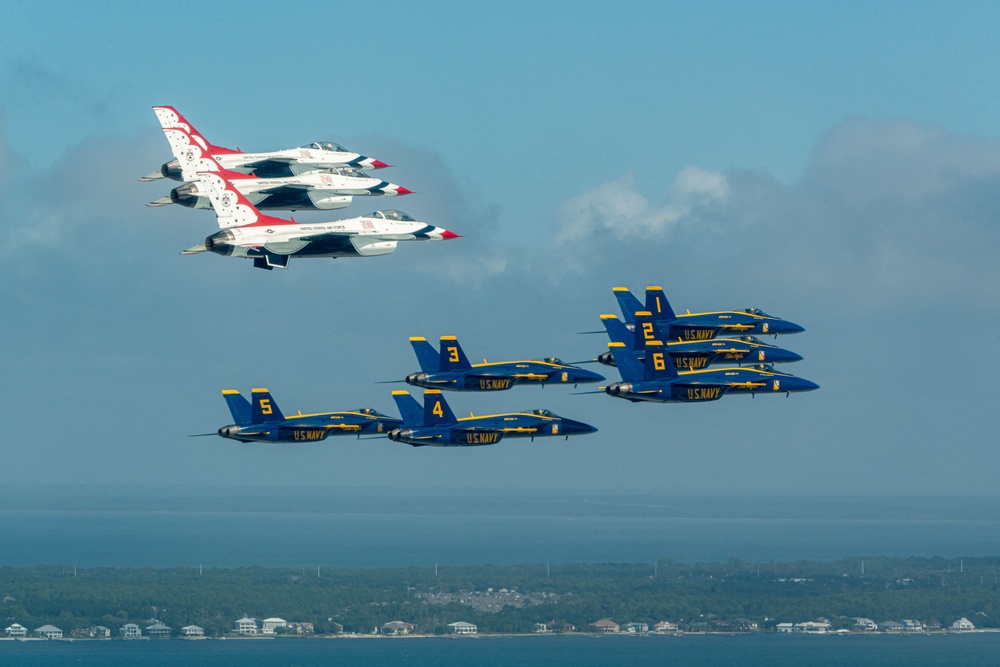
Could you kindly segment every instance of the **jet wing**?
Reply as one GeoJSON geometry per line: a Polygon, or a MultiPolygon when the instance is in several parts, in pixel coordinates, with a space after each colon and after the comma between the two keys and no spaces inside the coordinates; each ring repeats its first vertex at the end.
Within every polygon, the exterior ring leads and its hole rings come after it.
{"type": "Polygon", "coordinates": [[[329,241],[344,240],[352,236],[358,235],[359,232],[344,231],[342,232],[323,232],[312,234],[306,234],[295,237],[298,239],[303,241],[316,242],[329,241]]]}
{"type": "Polygon", "coordinates": [[[183,255],[188,255],[195,254],[208,251],[208,248],[203,243],[191,247],[186,250],[179,252],[183,255]]]}

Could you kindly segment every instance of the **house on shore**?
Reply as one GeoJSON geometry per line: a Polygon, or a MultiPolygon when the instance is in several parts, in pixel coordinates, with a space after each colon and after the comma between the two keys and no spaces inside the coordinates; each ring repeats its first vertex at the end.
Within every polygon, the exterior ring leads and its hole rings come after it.
{"type": "Polygon", "coordinates": [[[24,638],[27,634],[27,628],[17,623],[15,623],[6,628],[5,632],[8,636],[18,638],[24,638]]]}
{"type": "Polygon", "coordinates": [[[447,625],[451,634],[462,635],[476,635],[478,632],[477,625],[466,622],[455,622],[447,625]]]}
{"type": "Polygon", "coordinates": [[[856,617],[852,626],[852,630],[856,632],[874,632],[878,630],[878,625],[870,619],[862,617],[856,617]]]}
{"type": "Polygon", "coordinates": [[[287,627],[287,621],[277,617],[262,620],[261,634],[270,635],[274,635],[276,630],[280,628],[283,632],[287,627]]]}
{"type": "Polygon", "coordinates": [[[257,635],[259,632],[256,619],[250,618],[245,616],[234,622],[234,633],[248,636],[257,635]]]}
{"type": "Polygon", "coordinates": [[[966,618],[962,617],[954,622],[950,627],[950,631],[960,632],[964,632],[976,630],[974,624],[966,618]]]}
{"type": "Polygon", "coordinates": [[[47,624],[35,629],[32,633],[37,637],[47,639],[63,639],[63,631],[55,626],[47,624]]]}
{"type": "Polygon", "coordinates": [[[137,624],[130,623],[121,627],[118,632],[119,636],[125,639],[135,639],[142,636],[141,629],[137,624]]]}
{"type": "Polygon", "coordinates": [[[204,629],[199,626],[195,625],[183,626],[180,631],[182,636],[187,637],[204,637],[204,629]]]}
{"type": "Polygon", "coordinates": [[[381,625],[381,634],[388,636],[405,635],[411,634],[415,631],[416,627],[414,624],[396,620],[381,625]]]}
{"type": "Polygon", "coordinates": [[[678,632],[679,628],[678,624],[667,621],[662,621],[655,624],[652,630],[655,633],[660,633],[664,634],[669,633],[674,633],[678,632]]]}
{"type": "Polygon", "coordinates": [[[648,624],[641,622],[630,622],[621,627],[621,631],[630,634],[648,634],[649,630],[648,624]]]}
{"type": "Polygon", "coordinates": [[[172,629],[161,622],[157,621],[157,622],[147,627],[146,628],[146,635],[151,638],[169,638],[172,633],[172,629]]]}
{"type": "Polygon", "coordinates": [[[589,626],[593,632],[600,634],[616,634],[620,632],[620,626],[612,620],[605,618],[589,624],[589,626]]]}

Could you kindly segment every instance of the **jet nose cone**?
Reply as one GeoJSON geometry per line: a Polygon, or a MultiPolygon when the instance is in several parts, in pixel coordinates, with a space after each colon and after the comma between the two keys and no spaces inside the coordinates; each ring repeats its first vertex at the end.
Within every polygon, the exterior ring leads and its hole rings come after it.
{"type": "Polygon", "coordinates": [[[778,363],[790,363],[800,361],[804,358],[803,357],[793,352],[786,350],[774,350],[770,356],[773,356],[773,362],[778,363]]]}
{"type": "Polygon", "coordinates": [[[407,195],[413,193],[413,191],[401,186],[397,186],[396,191],[397,196],[407,195]]]}
{"type": "Polygon", "coordinates": [[[593,433],[598,431],[597,428],[588,424],[574,420],[562,418],[562,433],[567,436],[576,435],[583,435],[593,433]]]}
{"type": "Polygon", "coordinates": [[[606,378],[598,373],[584,369],[577,369],[572,375],[573,383],[591,383],[604,381],[606,378]]]}
{"type": "Polygon", "coordinates": [[[441,238],[445,240],[457,238],[461,238],[461,236],[454,233],[448,230],[443,230],[441,233],[441,238]]]}
{"type": "Polygon", "coordinates": [[[793,390],[797,392],[802,392],[811,391],[819,389],[819,385],[815,383],[805,379],[801,378],[797,378],[793,390]]]}
{"type": "Polygon", "coordinates": [[[376,169],[387,168],[392,166],[379,160],[376,159],[371,161],[371,168],[376,169]]]}
{"type": "Polygon", "coordinates": [[[772,328],[772,332],[776,334],[791,334],[800,333],[805,331],[804,327],[801,326],[789,321],[783,321],[777,326],[772,328]]]}

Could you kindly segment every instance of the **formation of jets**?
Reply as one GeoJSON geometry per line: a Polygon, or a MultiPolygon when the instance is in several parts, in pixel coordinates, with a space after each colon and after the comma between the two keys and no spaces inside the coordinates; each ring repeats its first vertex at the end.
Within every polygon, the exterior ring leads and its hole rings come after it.
{"type": "Polygon", "coordinates": [[[803,327],[751,308],[741,311],[723,311],[676,315],[661,287],[646,287],[646,310],[626,288],[614,288],[614,293],[631,327],[631,331],[613,315],[601,315],[609,338],[609,359],[603,355],[594,360],[618,367],[622,380],[602,388],[608,395],[634,402],[700,402],[717,400],[727,395],[782,393],[786,395],[818,389],[818,384],[777,370],[770,364],[800,361],[803,357],[779,347],[762,343],[752,336],[738,336],[747,332],[777,335],[802,332],[803,327]],[[713,367],[721,364],[737,364],[737,366],[713,367]]]}
{"type": "Polygon", "coordinates": [[[163,206],[174,203],[191,208],[213,208],[220,231],[208,236],[204,242],[182,251],[185,256],[204,252],[252,259],[254,267],[264,269],[287,268],[290,257],[368,257],[392,253],[400,241],[423,240],[444,240],[458,238],[458,234],[417,220],[400,210],[387,209],[351,218],[319,223],[304,223],[265,214],[260,210],[327,210],[348,207],[355,197],[390,197],[411,194],[412,190],[366,174],[360,169],[389,167],[386,163],[348,150],[332,142],[317,142],[298,148],[262,153],[247,153],[210,144],[173,106],[153,107],[175,159],[139,180],[148,182],[166,178],[186,182],[148,205],[163,206]]]}
{"type": "MultiPolygon", "coordinates": [[[[317,443],[332,435],[380,437],[414,446],[460,447],[493,445],[504,439],[583,435],[597,431],[593,426],[540,409],[457,418],[441,392],[496,392],[527,385],[577,385],[603,382],[606,378],[575,364],[596,362],[616,368],[622,380],[602,386],[598,392],[633,402],[705,402],[736,394],[787,394],[816,390],[819,385],[774,368],[774,364],[798,362],[802,356],[756,337],[800,333],[804,327],[756,309],[675,313],[661,287],[646,287],[644,305],[626,288],[613,288],[625,322],[612,315],[600,315],[610,350],[586,362],[566,363],[555,357],[536,359],[471,363],[455,336],[441,336],[437,351],[424,337],[409,338],[421,370],[405,376],[403,382],[424,389],[423,406],[405,390],[391,392],[402,418],[391,417],[369,408],[337,412],[284,415],[267,389],[254,388],[249,401],[236,389],[222,391],[234,422],[209,434],[246,443],[317,443]]],[[[179,205],[194,209],[213,209],[219,229],[180,254],[210,253],[252,259],[254,268],[286,268],[291,257],[366,257],[392,253],[400,241],[454,239],[459,235],[391,208],[331,222],[303,223],[266,214],[262,210],[333,210],[350,206],[356,197],[391,197],[412,194],[410,189],[367,174],[364,169],[382,169],[391,165],[328,141],[268,152],[249,153],[212,144],[172,106],[153,107],[174,158],[139,181],[175,180],[183,182],[148,206],[179,205]]]]}

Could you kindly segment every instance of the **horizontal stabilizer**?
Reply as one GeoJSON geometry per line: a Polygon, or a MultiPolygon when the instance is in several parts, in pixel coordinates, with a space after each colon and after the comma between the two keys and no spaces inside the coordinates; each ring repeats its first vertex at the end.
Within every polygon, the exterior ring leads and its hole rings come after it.
{"type": "Polygon", "coordinates": [[[141,182],[149,182],[165,178],[159,169],[158,170],[138,179],[141,182]]]}
{"type": "Polygon", "coordinates": [[[147,204],[147,206],[152,207],[159,207],[171,204],[173,202],[169,196],[163,196],[147,204]]]}
{"type": "Polygon", "coordinates": [[[183,255],[188,255],[197,254],[203,252],[207,252],[208,250],[204,243],[202,243],[191,247],[185,250],[179,253],[183,255]]]}

